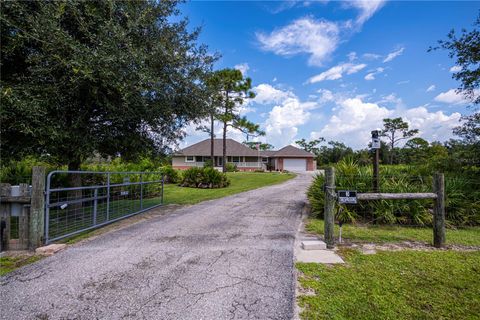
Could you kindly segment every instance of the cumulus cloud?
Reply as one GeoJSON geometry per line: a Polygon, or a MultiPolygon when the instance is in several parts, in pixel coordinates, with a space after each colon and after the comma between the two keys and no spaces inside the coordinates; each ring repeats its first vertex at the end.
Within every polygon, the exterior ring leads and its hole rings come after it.
{"type": "Polygon", "coordinates": [[[235,69],[239,70],[242,74],[244,76],[246,76],[248,71],[250,68],[248,64],[249,63],[240,63],[242,64],[238,64],[234,66],[234,70],[235,69]]]}
{"type": "Polygon", "coordinates": [[[337,23],[325,20],[317,20],[311,17],[305,17],[294,21],[290,24],[269,33],[257,32],[256,37],[260,45],[263,50],[273,52],[278,55],[285,56],[291,56],[297,54],[306,53],[310,55],[309,60],[309,64],[318,66],[323,64],[335,50],[338,47],[340,39],[340,27],[337,23]]]}
{"type": "MultiPolygon", "coordinates": [[[[335,22],[324,19],[316,19],[310,16],[303,17],[296,20],[285,26],[276,29],[270,32],[257,32],[256,37],[261,49],[283,56],[291,56],[299,54],[309,54],[308,61],[310,65],[321,66],[331,55],[336,50],[340,43],[342,33],[347,34],[359,31],[361,26],[377,11],[383,6],[386,0],[352,0],[344,2],[343,7],[352,7],[359,10],[359,14],[355,21],[349,20],[339,22],[335,22]]],[[[296,2],[289,2],[281,8],[290,8],[295,6],[296,2]]],[[[356,55],[349,56],[351,62],[355,59],[356,55]]],[[[307,1],[302,3],[311,3],[307,1]]]]}
{"type": "Polygon", "coordinates": [[[460,93],[457,93],[455,89],[451,89],[449,90],[441,93],[434,98],[435,101],[448,104],[458,105],[462,104],[466,104],[469,102],[468,101],[465,97],[465,96],[460,93]]]}
{"type": "Polygon", "coordinates": [[[309,79],[307,83],[315,83],[320,82],[326,80],[334,80],[342,78],[343,74],[348,74],[348,75],[356,73],[365,68],[367,64],[365,64],[342,63],[327,70],[309,79]]]}
{"type": "Polygon", "coordinates": [[[430,92],[435,91],[436,87],[434,84],[430,85],[426,90],[426,92],[430,92]]]}
{"type": "Polygon", "coordinates": [[[456,66],[451,67],[449,70],[451,73],[455,73],[461,71],[462,69],[461,67],[456,65],[456,66]]]}
{"type": "Polygon", "coordinates": [[[402,47],[388,54],[384,60],[382,61],[385,63],[389,62],[393,60],[397,57],[403,54],[404,50],[404,47],[402,47]]]}
{"type": "Polygon", "coordinates": [[[253,90],[256,94],[255,98],[252,101],[259,104],[265,104],[280,103],[289,98],[295,98],[295,96],[292,92],[288,91],[284,91],[279,89],[277,89],[269,84],[263,83],[253,88],[253,90]]]}
{"type": "Polygon", "coordinates": [[[279,105],[274,106],[268,115],[268,117],[265,122],[266,140],[277,147],[292,143],[298,132],[298,126],[302,125],[308,122],[311,116],[310,111],[318,107],[318,105],[314,102],[302,102],[297,98],[288,98],[279,105]]]}
{"type": "MultiPolygon", "coordinates": [[[[370,130],[382,127],[384,117],[401,117],[409,124],[410,128],[415,128],[420,130],[419,136],[429,141],[446,140],[452,137],[452,128],[457,126],[461,115],[456,112],[449,115],[441,111],[431,112],[424,106],[412,108],[396,107],[392,109],[382,106],[380,101],[376,103],[364,102],[360,97],[351,98],[336,100],[337,107],[325,126],[319,131],[311,132],[311,138],[325,137],[328,140],[334,140],[341,141],[354,148],[366,148],[371,138],[370,130]]],[[[394,95],[390,95],[388,100],[393,100],[398,99],[394,95]]]]}

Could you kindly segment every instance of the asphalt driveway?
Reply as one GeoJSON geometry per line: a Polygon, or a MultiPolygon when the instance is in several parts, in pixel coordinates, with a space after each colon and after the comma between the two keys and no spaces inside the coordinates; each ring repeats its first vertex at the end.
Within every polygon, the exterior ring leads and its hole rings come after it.
{"type": "Polygon", "coordinates": [[[62,252],[16,271],[0,279],[0,319],[12,319],[289,319],[293,317],[295,287],[293,247],[295,235],[301,216],[301,210],[306,198],[305,191],[311,180],[311,175],[302,174],[282,184],[263,188],[179,209],[167,216],[159,216],[101,236],[90,241],[73,246],[62,252]]]}

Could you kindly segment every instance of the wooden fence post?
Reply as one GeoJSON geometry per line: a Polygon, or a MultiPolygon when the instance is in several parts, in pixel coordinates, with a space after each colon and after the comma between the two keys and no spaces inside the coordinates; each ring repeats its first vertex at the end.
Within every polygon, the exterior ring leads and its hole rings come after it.
{"type": "Polygon", "coordinates": [[[326,246],[330,249],[334,247],[334,220],[335,198],[335,172],[333,167],[330,167],[325,170],[325,193],[324,216],[324,234],[326,246]]]}
{"type": "Polygon", "coordinates": [[[34,249],[43,245],[44,229],[44,207],[45,203],[44,199],[45,195],[45,174],[46,172],[45,167],[35,166],[32,169],[32,190],[31,197],[30,220],[29,245],[30,249],[34,249]]]}
{"type": "Polygon", "coordinates": [[[433,181],[433,190],[437,197],[434,201],[433,222],[433,229],[434,233],[433,238],[433,242],[435,247],[440,248],[444,246],[446,238],[445,223],[445,194],[444,175],[441,173],[435,173],[433,181]]]}

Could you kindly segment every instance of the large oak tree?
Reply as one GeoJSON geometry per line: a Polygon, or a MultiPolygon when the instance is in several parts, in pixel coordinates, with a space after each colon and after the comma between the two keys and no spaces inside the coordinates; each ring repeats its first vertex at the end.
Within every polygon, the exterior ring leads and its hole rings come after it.
{"type": "Polygon", "coordinates": [[[188,31],[188,21],[180,15],[175,1],[1,1],[1,118],[2,158],[8,160],[31,154],[45,156],[51,161],[68,165],[69,169],[79,169],[81,162],[95,153],[133,158],[145,152],[162,152],[167,144],[182,137],[182,126],[205,115],[207,111],[204,81],[215,58],[208,54],[205,46],[197,44],[198,30],[188,31]]]}

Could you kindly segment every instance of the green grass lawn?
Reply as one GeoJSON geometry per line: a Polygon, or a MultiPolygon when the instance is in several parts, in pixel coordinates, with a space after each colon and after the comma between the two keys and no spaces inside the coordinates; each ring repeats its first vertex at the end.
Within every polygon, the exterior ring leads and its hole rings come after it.
{"type": "Polygon", "coordinates": [[[231,181],[231,185],[225,188],[211,189],[204,189],[181,187],[172,184],[164,186],[164,200],[165,204],[194,204],[202,201],[220,198],[242,192],[287,181],[295,176],[294,174],[276,173],[235,172],[231,173],[227,173],[228,177],[231,181]]]}
{"type": "Polygon", "coordinates": [[[0,276],[2,276],[22,266],[32,263],[41,259],[43,257],[34,255],[35,256],[25,256],[9,257],[11,256],[4,257],[0,257],[0,276]]]}
{"type": "MultiPolygon", "coordinates": [[[[391,226],[377,225],[368,226],[368,227],[349,224],[344,224],[342,228],[342,238],[354,242],[371,242],[382,243],[408,241],[418,241],[432,244],[433,239],[433,231],[431,227],[425,228],[391,226]]],[[[446,243],[451,244],[473,246],[480,246],[480,226],[460,229],[447,229],[446,234],[446,243]]],[[[315,219],[309,219],[306,225],[306,230],[318,234],[323,234],[324,228],[324,224],[323,220],[315,219]]],[[[335,224],[335,234],[338,240],[339,227],[335,224]]]]}
{"type": "Polygon", "coordinates": [[[364,255],[355,250],[347,249],[342,254],[347,264],[331,266],[309,263],[298,263],[297,268],[301,271],[299,282],[303,288],[313,291],[316,295],[302,295],[298,299],[303,311],[301,315],[303,319],[480,319],[480,252],[466,252],[446,251],[424,252],[419,251],[379,252],[374,255],[364,255]]]}

